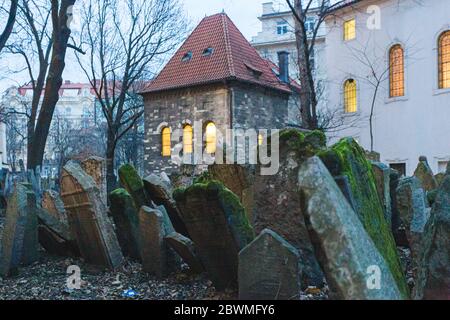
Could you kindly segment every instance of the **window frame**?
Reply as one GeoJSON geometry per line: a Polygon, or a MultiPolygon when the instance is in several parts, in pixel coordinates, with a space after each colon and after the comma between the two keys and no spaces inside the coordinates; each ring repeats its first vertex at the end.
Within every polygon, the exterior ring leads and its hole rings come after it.
{"type": "Polygon", "coordinates": [[[207,154],[211,154],[212,155],[216,153],[217,149],[217,126],[214,121],[209,121],[205,123],[204,130],[204,149],[207,154]],[[213,141],[207,141],[209,140],[209,136],[208,129],[210,126],[214,126],[214,143],[212,146],[213,141]]]}
{"type": "Polygon", "coordinates": [[[356,17],[354,17],[344,21],[342,25],[342,31],[343,35],[342,38],[344,42],[349,42],[355,40],[356,40],[357,36],[356,19],[356,17]],[[353,38],[347,38],[347,33],[346,26],[353,21],[354,23],[354,33],[353,38]]]}
{"type": "Polygon", "coordinates": [[[161,129],[161,153],[162,157],[171,157],[172,155],[172,148],[171,139],[172,131],[170,127],[168,126],[166,126],[161,129]],[[167,139],[166,141],[167,135],[169,139],[168,142],[169,142],[167,145],[167,139]],[[164,132],[168,130],[168,134],[164,132]]]}
{"type": "Polygon", "coordinates": [[[194,152],[194,137],[193,126],[190,124],[185,124],[183,127],[183,155],[192,155],[194,152]],[[187,128],[190,128],[190,140],[188,144],[186,141],[187,128]],[[186,149],[188,148],[185,147],[189,146],[191,148],[187,150],[186,149]]]}
{"type": "Polygon", "coordinates": [[[438,67],[437,65],[438,71],[438,90],[450,90],[450,79],[444,79],[444,73],[449,73],[449,77],[450,77],[450,29],[441,32],[438,37],[437,42],[437,50],[438,58],[437,56],[438,67]],[[448,36],[449,40],[448,48],[449,52],[447,53],[449,56],[449,61],[445,63],[443,61],[443,53],[442,53],[444,46],[443,47],[444,38],[447,38],[448,36]],[[444,64],[448,64],[449,70],[444,70],[444,64]],[[447,81],[449,81],[448,87],[443,84],[447,81]]]}
{"type": "Polygon", "coordinates": [[[349,77],[344,80],[342,87],[343,99],[343,111],[345,115],[354,115],[358,113],[359,111],[359,106],[358,83],[353,77],[349,77]],[[350,112],[348,108],[347,107],[347,85],[351,80],[354,84],[355,96],[355,111],[350,112]]]}
{"type": "Polygon", "coordinates": [[[388,55],[389,78],[389,99],[400,99],[406,97],[406,66],[405,51],[403,47],[400,43],[396,43],[389,48],[388,55]],[[395,49],[400,49],[401,51],[402,57],[401,55],[402,63],[401,61],[402,68],[401,72],[402,78],[402,94],[400,95],[392,95],[395,90],[393,86],[394,80],[393,82],[394,76],[394,75],[393,53],[395,49]]]}

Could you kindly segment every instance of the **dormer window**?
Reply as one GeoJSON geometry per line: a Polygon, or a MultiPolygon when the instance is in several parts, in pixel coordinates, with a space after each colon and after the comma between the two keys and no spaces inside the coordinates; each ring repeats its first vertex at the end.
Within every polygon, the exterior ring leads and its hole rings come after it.
{"type": "Polygon", "coordinates": [[[259,79],[263,72],[254,66],[249,63],[244,63],[246,67],[252,74],[254,78],[259,79]]]}
{"type": "Polygon", "coordinates": [[[212,49],[214,48],[209,47],[205,49],[204,48],[202,55],[203,56],[210,56],[212,55],[214,50],[212,49]]]}
{"type": "Polygon", "coordinates": [[[191,51],[190,51],[186,53],[185,53],[183,57],[182,58],[182,62],[186,62],[191,60],[193,55],[191,51]]]}

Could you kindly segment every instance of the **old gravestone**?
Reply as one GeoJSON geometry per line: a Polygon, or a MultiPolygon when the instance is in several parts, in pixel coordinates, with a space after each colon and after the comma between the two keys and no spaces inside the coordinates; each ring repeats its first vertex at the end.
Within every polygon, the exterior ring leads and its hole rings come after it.
{"type": "Polygon", "coordinates": [[[124,189],[126,189],[133,199],[136,209],[139,210],[143,206],[147,206],[151,205],[151,201],[148,197],[145,191],[143,182],[141,178],[134,167],[130,164],[126,164],[119,168],[119,176],[120,182],[124,189]]]}
{"type": "Polygon", "coordinates": [[[98,157],[93,156],[88,158],[81,162],[81,166],[84,171],[93,178],[97,185],[100,191],[101,198],[106,202],[107,198],[107,184],[106,163],[106,159],[98,157]]]}
{"type": "Polygon", "coordinates": [[[419,163],[414,173],[414,176],[418,178],[423,188],[426,192],[431,191],[437,188],[438,184],[430,166],[429,166],[427,158],[425,156],[421,156],[419,159],[419,163]]]}
{"type": "Polygon", "coordinates": [[[174,232],[165,237],[164,239],[168,244],[183,260],[189,267],[193,273],[201,273],[205,270],[197,254],[194,243],[188,238],[178,233],[174,232]]]}
{"type": "Polygon", "coordinates": [[[408,298],[405,294],[401,292],[385,260],[379,252],[365,230],[358,216],[347,202],[327,169],[319,158],[314,157],[309,159],[300,166],[298,177],[300,190],[305,202],[308,227],[314,235],[314,243],[317,255],[325,274],[332,293],[332,298],[365,300],[370,299],[392,300],[408,298]],[[379,272],[380,278],[371,280],[368,276],[375,271],[379,272]]]}
{"type": "Polygon", "coordinates": [[[239,298],[243,300],[289,300],[298,298],[301,291],[299,274],[300,274],[299,254],[296,249],[276,233],[266,228],[257,238],[239,253],[239,298]]]}
{"type": "Polygon", "coordinates": [[[177,189],[174,193],[174,197],[181,212],[183,220],[192,239],[196,246],[197,252],[209,276],[216,288],[220,290],[229,287],[237,287],[238,259],[238,252],[254,239],[253,230],[248,221],[245,211],[238,198],[219,181],[209,181],[204,183],[195,184],[187,189],[177,189]]]}
{"type": "Polygon", "coordinates": [[[158,205],[165,207],[172,223],[176,231],[188,237],[188,233],[185,225],[181,218],[180,212],[172,196],[172,190],[162,178],[155,175],[151,175],[143,180],[145,191],[148,197],[158,205]]]}
{"type": "Polygon", "coordinates": [[[378,195],[383,207],[384,211],[384,215],[389,227],[392,227],[392,207],[391,203],[390,180],[390,176],[391,172],[389,167],[383,163],[377,162],[372,162],[372,168],[374,176],[375,184],[378,195]]]}
{"type": "Polygon", "coordinates": [[[42,207],[43,208],[51,215],[58,220],[64,223],[67,223],[67,218],[64,206],[64,204],[61,199],[59,194],[55,191],[51,190],[47,190],[43,192],[42,205],[41,203],[42,207]]]}
{"type": "Polygon", "coordinates": [[[431,215],[423,236],[423,253],[421,256],[415,290],[415,299],[442,300],[450,300],[450,201],[450,165],[449,163],[445,178],[442,182],[432,210],[431,215]]]}
{"type": "Polygon", "coordinates": [[[111,222],[108,218],[106,204],[101,197],[100,191],[92,177],[85,173],[77,163],[71,161],[63,168],[61,180],[61,196],[64,203],[68,218],[69,228],[76,239],[80,250],[81,256],[89,263],[96,265],[112,268],[118,267],[123,262],[123,256],[111,222]]]}
{"type": "Polygon", "coordinates": [[[3,231],[1,246],[0,267],[0,275],[5,278],[15,272],[20,265],[29,265],[38,260],[39,256],[38,249],[38,231],[36,198],[31,188],[24,184],[19,183],[15,187],[13,194],[9,197],[6,215],[6,219],[3,231]]]}
{"type": "Polygon", "coordinates": [[[344,138],[330,148],[318,154],[329,171],[334,176],[341,176],[345,175],[349,178],[351,189],[356,206],[355,211],[366,231],[385,260],[403,296],[406,297],[410,294],[401,265],[392,231],[384,215],[384,210],[378,195],[371,163],[366,159],[364,151],[353,138],[344,138]]]}
{"type": "Polygon", "coordinates": [[[309,233],[305,224],[304,214],[298,189],[298,169],[302,161],[308,156],[316,152],[315,146],[305,142],[308,137],[296,129],[281,131],[280,136],[279,159],[279,171],[274,175],[261,175],[257,173],[254,184],[253,225],[257,234],[266,228],[272,230],[281,236],[298,250],[300,255],[302,285],[305,289],[309,286],[322,287],[324,276],[315,256],[309,233]]]}
{"type": "Polygon", "coordinates": [[[131,195],[124,189],[117,189],[112,192],[109,197],[110,203],[110,212],[115,224],[117,237],[123,254],[128,257],[140,261],[140,248],[139,221],[138,212],[135,207],[131,195]]]}

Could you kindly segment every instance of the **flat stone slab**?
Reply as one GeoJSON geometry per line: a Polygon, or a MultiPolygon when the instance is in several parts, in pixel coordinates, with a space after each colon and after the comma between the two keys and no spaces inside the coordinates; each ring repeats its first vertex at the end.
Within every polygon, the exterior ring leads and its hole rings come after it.
{"type": "Polygon", "coordinates": [[[107,198],[107,180],[106,163],[106,159],[99,157],[92,156],[88,158],[81,162],[81,166],[84,171],[93,178],[97,185],[100,191],[101,197],[106,204],[107,198]]]}
{"type": "Polygon", "coordinates": [[[47,212],[58,220],[64,222],[62,223],[67,223],[67,218],[64,206],[64,204],[61,199],[60,195],[55,191],[51,190],[47,190],[43,192],[42,204],[42,208],[46,210],[47,212]]]}
{"type": "Polygon", "coordinates": [[[239,253],[239,298],[242,300],[287,300],[298,299],[301,291],[299,263],[300,257],[298,250],[277,234],[269,229],[265,229],[257,238],[239,253]]]}
{"type": "Polygon", "coordinates": [[[119,168],[119,179],[121,184],[123,188],[127,190],[130,195],[132,196],[136,210],[139,211],[142,206],[151,206],[151,200],[147,196],[146,191],[145,193],[143,181],[139,175],[136,170],[132,165],[126,164],[119,168]]]}
{"type": "Polygon", "coordinates": [[[200,260],[197,255],[194,243],[188,238],[178,233],[174,232],[165,237],[164,239],[168,244],[183,260],[189,267],[193,273],[200,273],[204,272],[204,268],[200,260]]]}

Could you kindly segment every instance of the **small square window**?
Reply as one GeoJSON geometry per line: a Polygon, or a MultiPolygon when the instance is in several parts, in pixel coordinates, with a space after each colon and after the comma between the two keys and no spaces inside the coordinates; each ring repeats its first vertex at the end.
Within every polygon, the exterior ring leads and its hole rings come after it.
{"type": "Polygon", "coordinates": [[[356,20],[354,19],[350,19],[352,20],[345,21],[344,24],[344,40],[347,41],[352,40],[356,38],[356,20]]]}

